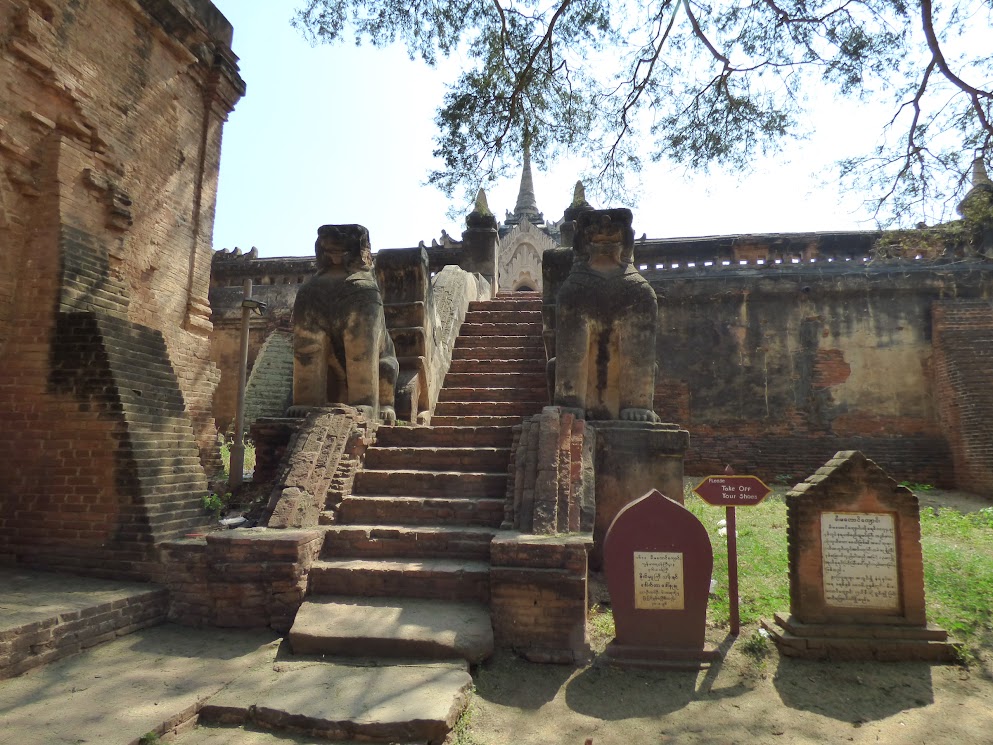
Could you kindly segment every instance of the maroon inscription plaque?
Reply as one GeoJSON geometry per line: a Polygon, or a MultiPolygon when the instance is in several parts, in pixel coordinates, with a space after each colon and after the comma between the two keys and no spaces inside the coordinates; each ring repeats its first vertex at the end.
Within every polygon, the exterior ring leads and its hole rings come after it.
{"type": "Polygon", "coordinates": [[[678,503],[654,490],[623,507],[610,525],[604,543],[605,572],[615,621],[616,637],[607,650],[608,657],[619,664],[658,667],[696,667],[717,657],[717,652],[707,648],[705,637],[707,604],[713,564],[713,552],[706,529],[694,515],[678,503]]]}

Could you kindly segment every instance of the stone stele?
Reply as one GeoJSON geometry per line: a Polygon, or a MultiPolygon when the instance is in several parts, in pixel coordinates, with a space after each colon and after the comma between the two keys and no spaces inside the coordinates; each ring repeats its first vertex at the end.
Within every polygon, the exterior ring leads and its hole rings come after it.
{"type": "Polygon", "coordinates": [[[708,597],[713,565],[713,551],[706,529],[696,517],[680,504],[654,490],[625,506],[616,516],[607,533],[604,550],[605,569],[617,636],[607,647],[606,654],[612,662],[625,666],[661,668],[695,669],[718,658],[720,653],[707,645],[705,637],[708,597]]]}
{"type": "Polygon", "coordinates": [[[783,655],[818,659],[851,660],[855,659],[947,661],[954,659],[957,643],[949,641],[947,631],[927,623],[926,614],[918,500],[911,490],[899,485],[859,451],[842,451],[786,496],[791,606],[791,615],[776,614],[774,623],[762,621],[783,655]]]}

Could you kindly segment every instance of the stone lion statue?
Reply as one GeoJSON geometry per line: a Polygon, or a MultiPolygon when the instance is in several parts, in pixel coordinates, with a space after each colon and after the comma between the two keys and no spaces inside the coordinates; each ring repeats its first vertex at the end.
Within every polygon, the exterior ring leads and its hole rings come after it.
{"type": "Polygon", "coordinates": [[[395,422],[394,389],[398,374],[398,366],[393,343],[386,327],[381,292],[374,275],[368,230],[360,225],[326,225],[319,228],[315,246],[317,271],[300,289],[295,300],[293,312],[294,341],[293,408],[324,406],[334,403],[343,403],[355,407],[367,416],[391,424],[395,422]]]}
{"type": "Polygon", "coordinates": [[[553,403],[591,419],[659,422],[653,406],[656,367],[655,350],[658,309],[655,291],[633,265],[634,240],[631,211],[627,209],[591,210],[577,214],[574,244],[575,256],[571,270],[557,293],[553,403]]]}

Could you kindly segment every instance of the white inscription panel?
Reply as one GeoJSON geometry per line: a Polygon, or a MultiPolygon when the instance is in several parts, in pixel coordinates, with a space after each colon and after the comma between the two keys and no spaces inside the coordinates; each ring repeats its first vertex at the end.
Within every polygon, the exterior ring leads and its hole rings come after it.
{"type": "Polygon", "coordinates": [[[667,610],[683,610],[685,606],[684,593],[683,554],[676,552],[634,552],[635,609],[667,610]]]}
{"type": "Polygon", "coordinates": [[[899,610],[899,582],[896,549],[895,523],[893,515],[873,513],[840,513],[824,512],[821,517],[821,536],[823,571],[823,586],[826,606],[872,610],[899,610]]]}

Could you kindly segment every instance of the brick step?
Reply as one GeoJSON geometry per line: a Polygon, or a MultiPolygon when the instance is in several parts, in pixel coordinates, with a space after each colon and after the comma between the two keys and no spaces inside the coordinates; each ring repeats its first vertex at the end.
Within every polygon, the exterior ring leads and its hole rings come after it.
{"type": "Polygon", "coordinates": [[[141,484],[158,485],[196,484],[205,479],[205,475],[198,462],[196,466],[188,466],[173,468],[154,462],[141,461],[136,471],[136,477],[141,484]]]}
{"type": "Polygon", "coordinates": [[[460,372],[454,372],[450,369],[444,380],[444,389],[472,388],[481,389],[526,389],[539,388],[544,390],[546,382],[546,376],[543,368],[524,373],[510,372],[491,372],[472,369],[460,372]]]}
{"type": "Polygon", "coordinates": [[[150,394],[147,398],[122,393],[119,398],[124,410],[130,416],[140,416],[147,420],[157,419],[161,421],[173,420],[174,424],[181,424],[184,420],[178,415],[182,412],[183,401],[180,396],[169,401],[155,401],[150,394]]]}
{"type": "Polygon", "coordinates": [[[358,525],[381,524],[431,525],[499,527],[504,517],[504,497],[478,499],[462,498],[395,496],[359,496],[353,495],[343,498],[337,515],[338,523],[358,525]]]}
{"type": "Polygon", "coordinates": [[[525,366],[521,371],[530,372],[535,371],[528,366],[541,364],[543,370],[546,363],[543,347],[536,345],[530,348],[516,347],[457,347],[453,348],[453,365],[462,360],[477,362],[514,363],[525,366]]]}
{"type": "Polygon", "coordinates": [[[475,387],[451,387],[446,383],[439,394],[439,404],[451,402],[455,403],[486,402],[517,403],[523,402],[530,403],[547,404],[547,392],[543,379],[533,386],[507,387],[488,387],[483,385],[484,381],[479,381],[475,387]]]}
{"type": "Polygon", "coordinates": [[[461,426],[472,427],[511,427],[521,424],[523,417],[514,415],[494,416],[442,416],[434,415],[432,419],[432,424],[441,427],[457,427],[461,426]]]}
{"type": "Polygon", "coordinates": [[[508,447],[512,444],[513,435],[511,427],[469,427],[432,426],[428,427],[380,427],[376,434],[376,447],[508,447]]]}
{"type": "Polygon", "coordinates": [[[463,323],[455,343],[456,347],[543,347],[544,343],[541,337],[541,327],[536,325],[494,324],[469,324],[463,323]],[[495,332],[499,327],[500,333],[495,332]]]}
{"type": "Polygon", "coordinates": [[[321,555],[324,559],[349,557],[356,558],[380,557],[401,558],[455,558],[488,561],[491,541],[496,532],[494,528],[482,526],[384,525],[333,525],[327,529],[321,555]]]}
{"type": "Polygon", "coordinates": [[[363,469],[356,474],[353,487],[353,495],[377,495],[480,498],[485,497],[502,497],[506,492],[507,470],[501,473],[411,470],[375,470],[363,469]]]}
{"type": "Polygon", "coordinates": [[[525,323],[463,323],[459,332],[459,338],[470,337],[512,337],[517,336],[541,338],[542,328],[541,323],[525,323]]]}
{"type": "Polygon", "coordinates": [[[515,324],[522,323],[540,325],[542,321],[540,309],[500,310],[484,309],[486,310],[470,310],[463,321],[470,324],[503,323],[515,324]]]}
{"type": "Polygon", "coordinates": [[[445,401],[437,403],[436,410],[436,416],[468,416],[529,416],[540,412],[544,404],[540,402],[514,401],[483,401],[467,402],[445,401]]]}
{"type": "Polygon", "coordinates": [[[373,598],[312,595],[302,604],[287,638],[294,654],[336,655],[353,657],[449,659],[463,659],[472,664],[481,662],[492,654],[494,643],[489,608],[477,603],[455,603],[437,599],[407,598],[373,598]]]}
{"type": "Polygon", "coordinates": [[[529,297],[499,297],[493,300],[485,301],[474,301],[470,303],[468,308],[469,312],[486,310],[496,311],[513,310],[535,310],[540,311],[542,306],[542,299],[538,296],[533,296],[529,297]]]}
{"type": "Polygon", "coordinates": [[[494,472],[505,471],[508,465],[510,454],[509,447],[502,448],[484,447],[382,447],[377,444],[367,451],[363,468],[371,470],[412,469],[434,469],[446,471],[478,471],[494,472]]]}
{"type": "Polygon", "coordinates": [[[193,431],[189,420],[178,416],[162,415],[158,416],[137,412],[129,413],[128,420],[130,424],[138,425],[149,431],[153,431],[157,434],[171,433],[176,434],[188,434],[192,440],[193,431]]]}
{"type": "Polygon", "coordinates": [[[454,374],[461,375],[466,374],[473,375],[477,374],[496,375],[540,375],[544,379],[547,364],[543,356],[539,358],[513,359],[453,359],[448,372],[448,377],[454,374]]]}
{"type": "Polygon", "coordinates": [[[201,469],[201,463],[198,455],[191,453],[184,455],[171,451],[162,449],[150,450],[140,450],[136,448],[131,451],[131,458],[140,468],[155,467],[166,469],[201,469]]]}
{"type": "Polygon", "coordinates": [[[431,598],[452,601],[473,601],[489,603],[489,566],[488,562],[447,559],[424,559],[408,561],[369,560],[363,559],[315,560],[309,574],[309,595],[347,595],[363,597],[398,597],[431,598]]]}

